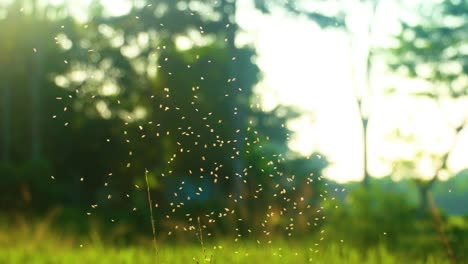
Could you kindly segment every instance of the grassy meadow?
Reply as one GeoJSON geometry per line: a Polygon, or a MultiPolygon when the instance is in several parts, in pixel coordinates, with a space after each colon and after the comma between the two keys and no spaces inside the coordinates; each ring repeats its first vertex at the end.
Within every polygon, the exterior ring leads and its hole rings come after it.
{"type": "Polygon", "coordinates": [[[384,264],[397,263],[451,263],[441,257],[429,256],[424,260],[418,260],[403,256],[396,256],[391,254],[382,247],[370,250],[363,255],[363,253],[345,246],[335,244],[321,247],[311,247],[312,243],[292,244],[281,242],[268,245],[259,245],[252,242],[246,242],[239,244],[222,242],[217,245],[207,245],[204,250],[198,245],[160,246],[157,256],[150,247],[139,246],[123,247],[103,247],[98,245],[88,244],[77,246],[60,245],[46,241],[35,245],[2,247],[0,251],[0,262],[5,263],[325,263],[380,263],[384,264]]]}
{"type": "Polygon", "coordinates": [[[382,245],[377,245],[373,248],[363,251],[352,247],[352,242],[327,240],[321,241],[313,238],[307,239],[293,239],[287,240],[283,238],[273,239],[270,243],[263,241],[225,239],[196,242],[188,242],[158,241],[156,253],[154,249],[149,235],[137,243],[128,243],[124,245],[118,245],[92,231],[88,236],[82,236],[59,233],[50,230],[46,222],[31,225],[5,228],[0,229],[0,263],[29,263],[33,264],[66,263],[166,263],[170,264],[183,263],[297,263],[380,263],[384,264],[399,263],[432,263],[436,264],[450,263],[444,256],[428,255],[423,258],[416,258],[400,253],[396,254],[389,251],[382,245]]]}

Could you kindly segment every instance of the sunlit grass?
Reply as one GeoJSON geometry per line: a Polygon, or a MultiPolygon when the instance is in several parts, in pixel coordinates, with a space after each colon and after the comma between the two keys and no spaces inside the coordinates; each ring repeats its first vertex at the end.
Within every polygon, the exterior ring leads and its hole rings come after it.
{"type": "Polygon", "coordinates": [[[90,263],[198,263],[319,263],[366,263],[370,264],[379,263],[385,264],[396,263],[449,263],[449,261],[440,256],[428,254],[425,259],[415,259],[404,253],[395,253],[388,250],[382,245],[377,245],[372,249],[365,251],[353,247],[352,241],[341,241],[327,236],[322,242],[313,237],[287,239],[279,237],[273,237],[266,240],[234,240],[227,237],[217,239],[207,238],[201,243],[195,243],[196,239],[172,241],[162,238],[158,240],[156,257],[153,247],[150,234],[134,241],[121,244],[112,236],[103,235],[93,228],[86,234],[63,233],[52,227],[50,222],[53,217],[53,213],[39,221],[33,221],[20,217],[15,221],[0,222],[0,263],[90,263]]]}
{"type": "Polygon", "coordinates": [[[446,260],[429,257],[425,262],[394,256],[381,247],[367,252],[366,256],[356,250],[340,246],[333,245],[318,252],[308,249],[306,245],[295,247],[290,247],[285,244],[260,247],[251,242],[240,245],[228,244],[221,248],[212,248],[206,251],[206,258],[199,246],[193,245],[162,247],[155,258],[151,248],[137,247],[118,248],[112,247],[95,247],[91,245],[85,245],[81,248],[59,248],[43,246],[35,248],[0,248],[0,262],[5,263],[185,263],[282,263],[408,263],[450,263],[446,260]]]}
{"type": "Polygon", "coordinates": [[[381,245],[365,252],[352,248],[349,244],[337,242],[327,242],[316,244],[313,239],[293,240],[274,239],[272,244],[255,241],[244,241],[234,242],[230,240],[212,241],[206,242],[202,245],[195,243],[185,243],[179,244],[167,243],[158,245],[158,254],[155,256],[152,246],[149,240],[138,245],[122,246],[115,246],[90,239],[47,233],[40,234],[33,228],[29,230],[4,230],[0,232],[0,263],[169,263],[270,263],[367,263],[371,264],[378,263],[388,264],[393,263],[449,263],[449,261],[433,256],[428,256],[426,260],[413,259],[408,256],[392,254],[381,245]]]}

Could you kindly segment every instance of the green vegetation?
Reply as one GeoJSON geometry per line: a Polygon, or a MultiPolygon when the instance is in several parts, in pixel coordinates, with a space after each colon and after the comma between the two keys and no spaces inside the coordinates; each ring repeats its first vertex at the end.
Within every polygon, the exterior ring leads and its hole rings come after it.
{"type": "Polygon", "coordinates": [[[364,251],[353,248],[348,242],[329,243],[325,246],[313,240],[296,241],[276,240],[270,244],[265,241],[256,242],[252,241],[233,242],[225,240],[214,242],[205,242],[202,247],[200,243],[167,244],[159,245],[156,256],[149,241],[137,245],[123,246],[113,246],[101,243],[95,236],[94,241],[87,239],[80,240],[75,237],[45,235],[38,237],[36,232],[14,231],[15,232],[0,233],[0,262],[5,263],[45,263],[180,263],[252,263],[256,262],[267,263],[370,263],[392,264],[397,263],[451,263],[442,256],[433,253],[420,258],[410,257],[404,254],[395,254],[388,251],[382,246],[375,246],[364,251]]]}
{"type": "Polygon", "coordinates": [[[256,262],[281,263],[354,263],[360,263],[371,264],[376,263],[389,264],[406,263],[411,260],[411,263],[442,264],[451,262],[439,257],[428,256],[426,261],[409,259],[405,257],[397,257],[382,249],[374,249],[366,252],[366,256],[362,256],[362,252],[339,245],[320,250],[316,253],[303,245],[294,247],[271,245],[266,246],[250,245],[237,246],[228,244],[219,249],[208,250],[209,255],[205,261],[202,253],[197,246],[186,246],[162,248],[156,259],[152,251],[141,247],[125,248],[103,248],[99,247],[67,249],[60,247],[33,249],[24,248],[8,249],[0,248],[0,259],[7,263],[106,263],[165,263],[169,264],[186,263],[252,263],[256,262]]]}
{"type": "MultiPolygon", "coordinates": [[[[128,12],[119,16],[109,16],[100,1],[92,1],[85,18],[76,19],[67,2],[55,6],[36,0],[0,1],[0,263],[401,263],[468,263],[467,172],[450,172],[450,157],[466,127],[465,116],[448,118],[454,137],[453,144],[439,152],[418,145],[418,136],[398,130],[388,139],[415,146],[416,151],[402,160],[388,160],[393,171],[382,180],[371,177],[367,164],[367,149],[370,95],[355,95],[363,136],[363,182],[339,184],[323,177],[331,161],[317,150],[306,156],[290,149],[289,144],[295,135],[288,124],[304,117],[304,110],[288,105],[262,106],[263,94],[257,86],[262,80],[262,71],[256,63],[258,49],[239,25],[236,0],[184,0],[134,1],[128,12]],[[422,178],[421,164],[427,167],[429,178],[422,178]],[[153,232],[156,237],[157,257],[152,249],[153,232]]],[[[468,6],[466,1],[444,1],[421,10],[418,24],[403,22],[394,46],[383,50],[371,47],[372,23],[382,1],[354,1],[373,15],[365,29],[369,38],[362,62],[368,83],[356,90],[371,90],[372,62],[377,55],[386,57],[387,68],[408,77],[426,81],[429,90],[405,93],[407,97],[422,97],[433,102],[466,100],[468,94],[467,79],[467,45],[468,6]]],[[[353,16],[344,1],[332,12],[321,12],[331,8],[311,8],[307,1],[277,1],[255,0],[252,4],[265,14],[273,15],[277,11],[309,19],[325,30],[339,30],[353,40],[353,16]]]]}

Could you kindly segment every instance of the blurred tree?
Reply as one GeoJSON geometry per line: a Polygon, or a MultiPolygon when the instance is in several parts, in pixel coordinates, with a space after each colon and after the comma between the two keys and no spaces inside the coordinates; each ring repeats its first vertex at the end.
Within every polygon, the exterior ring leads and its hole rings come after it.
{"type": "MultiPolygon", "coordinates": [[[[128,97],[136,99],[123,104],[142,106],[145,110],[145,116],[137,122],[144,124],[145,131],[162,136],[164,156],[156,153],[152,156],[147,152],[141,154],[133,147],[133,159],[143,166],[142,160],[153,161],[144,166],[169,177],[159,179],[161,184],[171,185],[177,178],[182,179],[188,175],[196,181],[200,177],[214,176],[213,182],[222,187],[213,189],[220,191],[219,195],[231,193],[242,218],[247,217],[246,206],[242,206],[244,200],[235,197],[249,197],[249,191],[245,186],[244,174],[248,169],[245,162],[245,153],[250,149],[251,131],[268,134],[278,134],[278,139],[273,143],[264,143],[281,145],[283,150],[278,155],[286,153],[288,133],[278,132],[287,130],[278,122],[268,128],[258,127],[250,121],[263,115],[272,120],[279,118],[276,111],[265,113],[254,110],[251,104],[253,96],[253,87],[259,78],[259,71],[252,61],[255,51],[250,47],[240,47],[234,42],[239,29],[234,18],[236,7],[234,1],[216,1],[207,3],[195,1],[182,1],[177,4],[171,1],[162,1],[157,3],[134,6],[128,14],[117,17],[96,16],[89,25],[97,30],[106,28],[110,36],[118,36],[121,41],[120,52],[130,61],[131,73],[138,76],[138,88],[131,90],[124,86],[119,87],[120,93],[134,93],[128,97]],[[171,160],[168,164],[161,167],[165,162],[159,162],[154,165],[154,160],[171,160]]],[[[97,53],[104,53],[98,49],[93,50],[97,53]]],[[[205,206],[199,209],[214,209],[205,206]]]]}
{"type": "MultiPolygon", "coordinates": [[[[465,102],[468,98],[468,55],[466,49],[468,25],[468,1],[446,1],[436,4],[423,3],[420,9],[420,15],[416,23],[410,23],[406,21],[401,22],[402,30],[400,35],[396,38],[397,46],[390,50],[392,55],[391,64],[392,69],[413,78],[425,79],[428,83],[431,90],[414,93],[415,96],[423,96],[437,101],[440,105],[443,100],[453,101],[458,100],[465,102]]],[[[417,179],[416,183],[420,191],[420,203],[422,212],[431,209],[432,214],[437,223],[438,230],[451,258],[455,258],[448,240],[444,234],[440,215],[432,198],[430,190],[442,173],[448,171],[448,161],[462,131],[466,127],[468,116],[466,107],[462,109],[459,117],[447,117],[447,123],[452,126],[454,135],[452,143],[445,152],[435,159],[436,168],[429,180],[417,179]]]]}
{"type": "MultiPolygon", "coordinates": [[[[67,52],[53,41],[56,32],[69,21],[63,17],[55,20],[45,18],[45,12],[57,15],[60,11],[40,9],[35,6],[35,2],[28,2],[18,1],[4,7],[4,14],[0,20],[1,33],[0,52],[1,77],[0,86],[2,97],[1,107],[2,125],[1,135],[2,141],[2,162],[8,167],[24,164],[29,161],[43,168],[49,167],[43,162],[44,154],[42,145],[52,122],[50,119],[42,120],[44,116],[56,110],[57,103],[47,104],[42,103],[43,98],[54,98],[56,86],[46,73],[63,72],[68,69],[61,58],[67,52]],[[48,64],[43,60],[48,56],[48,64]]],[[[22,173],[14,169],[8,169],[1,173],[8,183],[5,187],[3,198],[9,196],[15,202],[7,204],[14,207],[20,201],[31,202],[33,193],[46,190],[35,189],[38,185],[32,186],[47,172],[38,168],[36,175],[22,173]]]]}
{"type": "MultiPolygon", "coordinates": [[[[291,153],[287,146],[290,131],[284,125],[285,121],[296,116],[292,109],[280,108],[266,113],[255,106],[253,87],[259,78],[259,70],[252,59],[256,52],[252,47],[236,45],[235,38],[240,30],[234,19],[236,7],[233,1],[165,1],[154,3],[143,1],[135,2],[130,11],[122,16],[108,16],[98,0],[90,5],[89,19],[81,24],[73,19],[67,6],[32,5],[18,1],[6,7],[6,15],[0,19],[1,36],[0,65],[2,69],[1,94],[12,100],[1,100],[2,131],[0,137],[7,147],[2,158],[5,162],[0,172],[8,184],[2,187],[2,204],[17,208],[15,193],[24,180],[29,186],[23,192],[23,200],[30,200],[38,210],[56,203],[88,208],[91,203],[93,214],[131,219],[136,223],[147,217],[136,217],[133,208],[143,209],[147,207],[145,196],[140,187],[144,185],[144,176],[147,168],[155,201],[160,205],[157,219],[190,218],[196,215],[222,214],[228,206],[247,221],[266,211],[247,210],[242,202],[255,198],[254,193],[267,177],[265,172],[304,175],[314,172],[318,178],[325,164],[305,166],[307,162],[291,153]],[[284,158],[285,166],[274,170],[263,159],[284,158]],[[176,201],[188,204],[173,213],[176,201]],[[180,189],[185,182],[193,188],[180,189]]],[[[273,186],[265,196],[277,191],[273,186]]]]}
{"type": "Polygon", "coordinates": [[[349,45],[352,61],[350,65],[351,75],[354,79],[354,83],[355,97],[363,129],[363,166],[364,176],[362,182],[364,186],[368,185],[370,174],[368,168],[368,124],[371,113],[373,92],[371,86],[372,66],[375,55],[374,49],[372,42],[375,29],[375,21],[381,0],[368,0],[360,1],[326,0],[316,1],[312,4],[307,1],[278,1],[254,0],[256,8],[266,13],[274,12],[275,8],[280,6],[290,14],[301,17],[305,17],[313,21],[322,28],[330,30],[339,30],[344,32],[347,36],[349,41],[349,45]],[[364,74],[365,82],[359,82],[360,77],[357,73],[357,65],[364,65],[361,70],[364,74]],[[365,24],[361,25],[355,23],[356,17],[367,17],[368,19],[365,24]],[[364,41],[364,46],[354,45],[359,41],[364,41]],[[369,14],[365,14],[364,10],[368,10],[369,14]],[[354,61],[357,54],[361,55],[354,61]],[[357,25],[364,28],[356,28],[357,25]],[[360,34],[364,32],[364,36],[360,34]],[[359,48],[359,52],[355,49],[359,48]]]}
{"type": "MultiPolygon", "coordinates": [[[[410,77],[428,80],[430,90],[413,93],[417,96],[421,96],[435,100],[444,112],[442,100],[453,100],[466,101],[468,97],[468,59],[465,46],[468,39],[465,33],[468,29],[468,3],[464,1],[447,1],[437,5],[430,5],[429,9],[421,8],[421,10],[427,10],[427,13],[420,13],[419,23],[413,25],[407,22],[402,22],[402,32],[397,38],[397,46],[391,49],[390,66],[396,71],[405,74],[410,77]]],[[[468,116],[462,107],[459,117],[447,116],[447,123],[452,126],[455,135],[452,143],[445,152],[438,158],[437,167],[429,181],[420,181],[419,185],[421,189],[421,203],[423,207],[429,204],[428,199],[429,191],[431,187],[443,171],[448,170],[447,163],[450,155],[456,144],[460,134],[467,124],[468,116]]]]}

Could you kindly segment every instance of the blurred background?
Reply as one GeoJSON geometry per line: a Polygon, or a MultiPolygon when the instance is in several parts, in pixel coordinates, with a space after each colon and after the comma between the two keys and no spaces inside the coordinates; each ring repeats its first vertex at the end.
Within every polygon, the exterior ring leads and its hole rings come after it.
{"type": "Polygon", "coordinates": [[[0,0],[0,244],[11,245],[18,232],[33,233],[36,240],[53,235],[67,237],[70,244],[75,246],[81,238],[117,245],[144,244],[152,239],[151,216],[155,221],[158,243],[187,243],[197,241],[196,232],[203,230],[206,239],[225,239],[266,241],[315,239],[322,245],[342,242],[362,252],[379,244],[393,252],[419,257],[432,253],[454,260],[467,260],[468,238],[468,30],[468,1],[330,0],[305,1],[253,0],[76,0],[0,0]]]}

